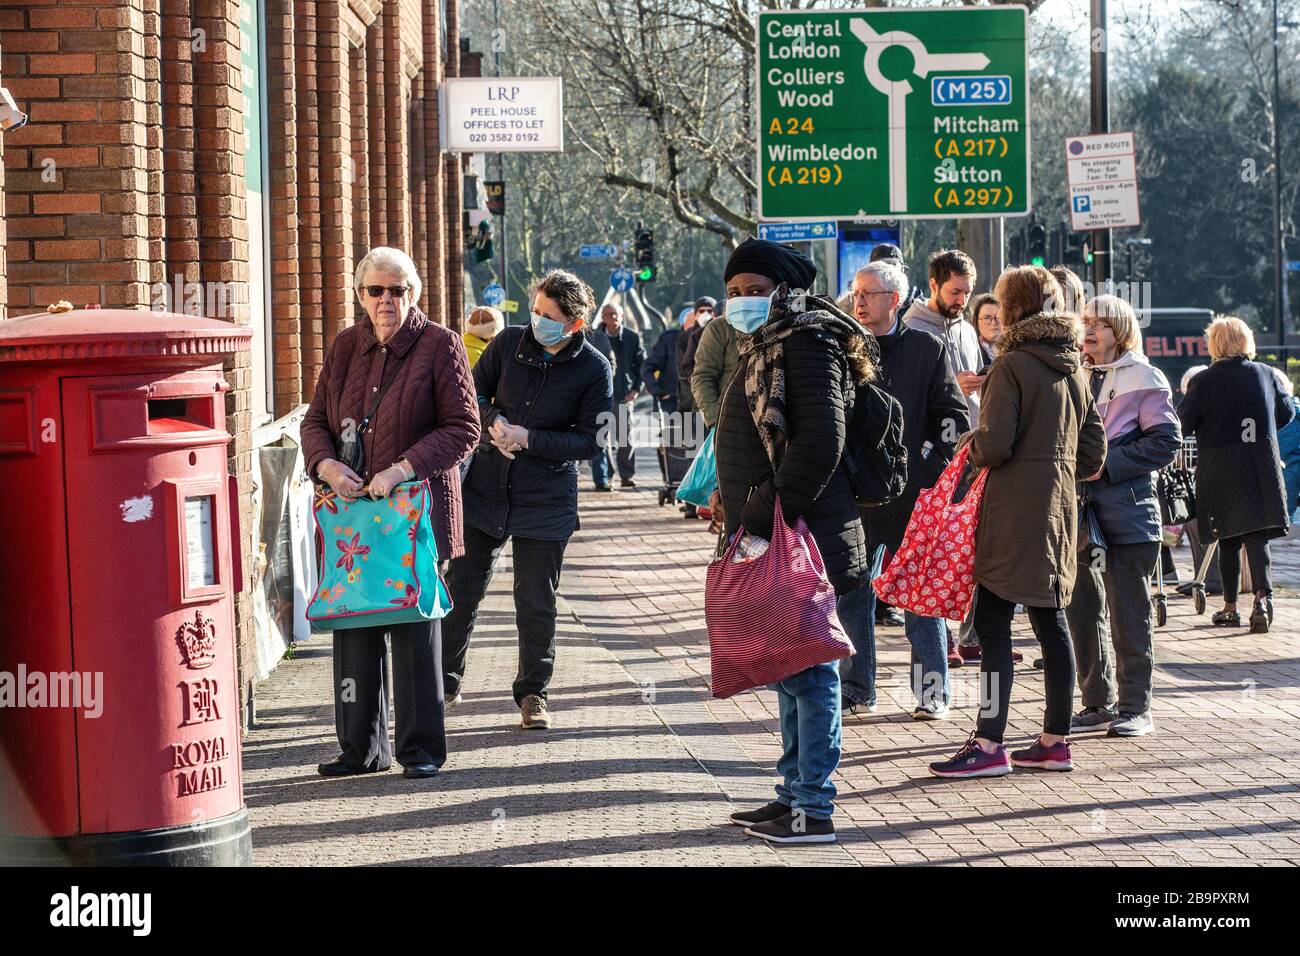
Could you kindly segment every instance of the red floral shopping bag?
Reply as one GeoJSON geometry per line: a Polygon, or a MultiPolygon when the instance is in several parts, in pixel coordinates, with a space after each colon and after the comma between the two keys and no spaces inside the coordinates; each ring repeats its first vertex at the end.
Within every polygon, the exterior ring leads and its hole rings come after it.
{"type": "Polygon", "coordinates": [[[961,501],[954,504],[953,497],[967,463],[969,450],[968,446],[957,453],[934,486],[921,491],[900,546],[883,572],[871,583],[880,599],[921,616],[963,620],[970,610],[975,586],[974,576],[975,538],[988,470],[982,469],[961,501]]]}

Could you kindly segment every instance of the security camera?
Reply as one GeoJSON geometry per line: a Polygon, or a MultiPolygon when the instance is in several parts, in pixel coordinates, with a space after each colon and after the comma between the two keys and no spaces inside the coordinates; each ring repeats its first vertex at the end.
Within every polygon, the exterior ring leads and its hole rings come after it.
{"type": "Polygon", "coordinates": [[[0,131],[7,132],[20,128],[28,123],[28,116],[18,109],[11,95],[7,89],[0,87],[0,131]]]}

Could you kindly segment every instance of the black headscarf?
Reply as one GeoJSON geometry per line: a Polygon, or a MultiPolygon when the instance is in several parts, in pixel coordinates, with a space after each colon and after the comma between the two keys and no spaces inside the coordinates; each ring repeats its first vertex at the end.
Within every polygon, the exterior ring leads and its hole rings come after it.
{"type": "Polygon", "coordinates": [[[809,290],[817,274],[816,266],[806,255],[788,246],[767,240],[748,238],[741,243],[731,255],[724,273],[724,283],[739,273],[752,273],[765,276],[778,283],[785,282],[791,290],[800,289],[809,290]]]}

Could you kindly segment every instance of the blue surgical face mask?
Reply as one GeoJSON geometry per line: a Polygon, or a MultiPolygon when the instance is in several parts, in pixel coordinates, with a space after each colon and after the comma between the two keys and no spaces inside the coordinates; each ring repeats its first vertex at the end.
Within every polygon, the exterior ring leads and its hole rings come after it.
{"type": "Polygon", "coordinates": [[[727,322],[738,331],[747,334],[752,334],[767,321],[776,294],[774,290],[771,296],[743,296],[728,298],[726,302],[724,316],[727,322]]]}
{"type": "Polygon", "coordinates": [[[561,344],[569,339],[573,333],[564,333],[564,324],[546,316],[533,313],[531,319],[531,324],[534,335],[538,342],[545,347],[553,347],[561,344]]]}

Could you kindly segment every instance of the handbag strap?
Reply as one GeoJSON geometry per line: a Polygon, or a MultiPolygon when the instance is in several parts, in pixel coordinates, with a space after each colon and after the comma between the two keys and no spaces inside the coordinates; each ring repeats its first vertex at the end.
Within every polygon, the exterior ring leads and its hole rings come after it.
{"type": "MultiPolygon", "coordinates": [[[[406,353],[400,356],[397,362],[391,369],[384,379],[374,401],[360,424],[358,428],[358,434],[364,434],[368,428],[371,421],[376,414],[387,392],[395,380],[405,362],[408,355],[414,350],[415,342],[412,342],[406,353]]],[[[424,329],[422,328],[416,332],[416,341],[424,329]]]]}

